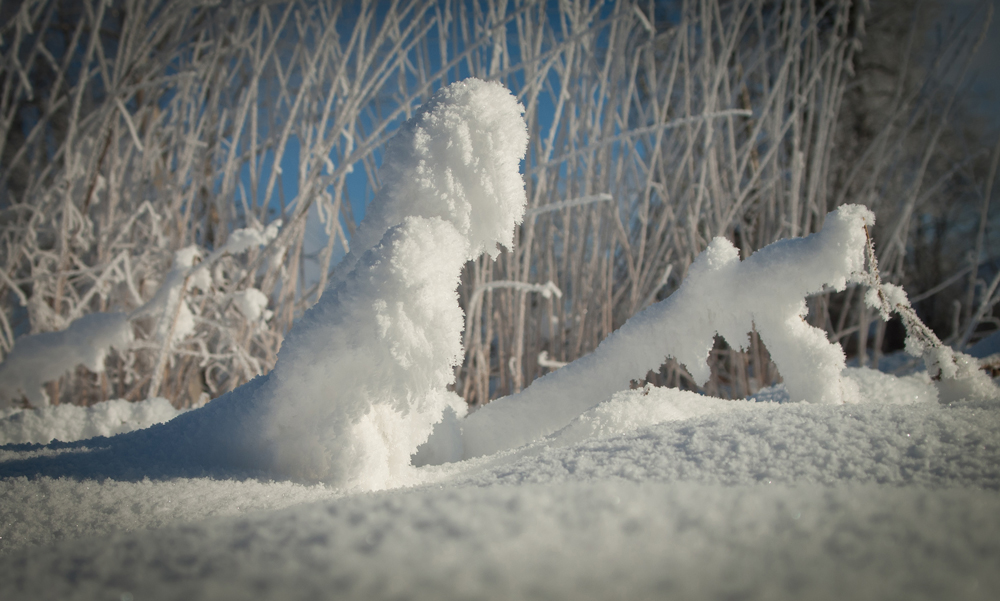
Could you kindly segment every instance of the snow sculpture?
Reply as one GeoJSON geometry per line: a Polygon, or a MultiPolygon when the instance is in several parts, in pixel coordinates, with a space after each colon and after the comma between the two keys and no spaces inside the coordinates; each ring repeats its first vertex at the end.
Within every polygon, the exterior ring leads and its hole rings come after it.
{"type": "Polygon", "coordinates": [[[462,352],[463,316],[456,293],[463,264],[485,252],[496,254],[498,244],[509,245],[526,202],[519,166],[528,142],[521,104],[498,83],[467,80],[442,89],[404,125],[388,146],[382,171],[383,187],[370,206],[342,269],[319,301],[297,322],[284,341],[272,372],[135,440],[150,450],[137,450],[138,455],[169,445],[181,473],[195,465],[217,474],[247,474],[323,482],[348,490],[370,490],[417,482],[410,458],[448,408],[462,415],[466,407],[461,398],[447,390],[462,352]]]}
{"type": "MultiPolygon", "coordinates": [[[[864,281],[866,226],[874,223],[874,215],[863,206],[844,205],[828,215],[822,230],[807,237],[779,241],[760,250],[741,263],[737,249],[725,238],[715,238],[693,263],[682,286],[669,297],[634,316],[601,343],[593,353],[539,379],[521,393],[491,403],[461,422],[464,457],[473,457],[520,446],[556,431],[574,418],[628,387],[629,381],[659,367],[668,355],[684,364],[699,383],[704,383],[710,375],[707,359],[717,333],[737,347],[754,325],[777,363],[792,401],[804,400],[820,403],[857,402],[856,384],[841,375],[846,360],[841,346],[828,342],[824,331],[811,327],[802,318],[806,312],[805,297],[828,287],[841,291],[850,282],[864,281]]],[[[460,457],[437,457],[440,462],[460,457]]]]}
{"type": "Polygon", "coordinates": [[[448,406],[464,414],[464,401],[446,390],[462,354],[461,335],[464,324],[456,293],[463,264],[485,252],[496,255],[498,243],[509,246],[527,200],[518,167],[528,144],[522,105],[500,84],[471,79],[451,85],[434,96],[389,142],[381,175],[385,185],[369,207],[341,272],[316,306],[309,310],[286,338],[266,385],[256,393],[270,398],[263,432],[272,472],[300,479],[318,479],[344,488],[373,489],[405,482],[412,452],[426,440],[448,406]]]}
{"type": "Polygon", "coordinates": [[[10,353],[0,365],[0,409],[23,396],[27,398],[32,407],[49,407],[50,400],[44,388],[44,383],[57,379],[80,364],[95,373],[103,372],[105,358],[112,347],[124,351],[133,341],[132,327],[125,313],[93,313],[78,318],[64,330],[53,332],[46,332],[20,338],[10,353]]]}

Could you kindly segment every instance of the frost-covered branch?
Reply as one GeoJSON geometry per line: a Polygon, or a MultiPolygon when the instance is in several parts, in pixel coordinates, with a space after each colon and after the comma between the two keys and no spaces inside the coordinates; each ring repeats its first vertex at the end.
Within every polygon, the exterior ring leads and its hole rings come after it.
{"type": "MultiPolygon", "coordinates": [[[[911,356],[923,358],[927,371],[938,385],[940,400],[945,403],[963,400],[983,400],[997,398],[998,390],[976,360],[944,344],[920,319],[911,305],[902,287],[882,282],[872,240],[866,228],[866,256],[869,266],[865,278],[869,288],[864,300],[869,306],[878,310],[883,320],[888,321],[893,314],[899,315],[907,331],[905,349],[911,356]]],[[[992,284],[994,289],[1000,279],[999,274],[992,284]]],[[[987,300],[992,296],[993,289],[986,293],[987,300]]]]}

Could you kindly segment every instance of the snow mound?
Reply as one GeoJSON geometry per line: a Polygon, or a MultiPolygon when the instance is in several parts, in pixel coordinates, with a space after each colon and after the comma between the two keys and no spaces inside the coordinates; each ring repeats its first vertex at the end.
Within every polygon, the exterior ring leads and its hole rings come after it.
{"type": "Polygon", "coordinates": [[[932,487],[969,487],[1000,491],[1000,413],[997,409],[922,403],[907,405],[868,402],[848,407],[797,403],[736,403],[735,407],[681,420],[643,427],[615,436],[590,438],[569,446],[558,446],[558,435],[510,453],[466,461],[460,469],[466,478],[456,478],[456,482],[479,485],[538,483],[589,482],[618,478],[636,482],[670,482],[687,481],[731,486],[761,484],[817,484],[833,486],[850,483],[932,487]]]}
{"type": "Polygon", "coordinates": [[[137,402],[118,399],[101,402],[89,407],[70,405],[61,405],[32,409],[16,409],[0,410],[0,445],[23,443],[47,444],[55,440],[69,442],[101,436],[107,437],[144,428],[171,420],[182,412],[174,408],[166,398],[153,398],[137,402]]]}
{"type": "MultiPolygon", "coordinates": [[[[546,444],[553,446],[566,446],[588,440],[608,438],[658,424],[741,410],[771,410],[766,404],[790,402],[785,384],[779,384],[763,391],[750,400],[726,400],[702,395],[689,391],[648,385],[640,389],[621,391],[575,419],[570,424],[546,438],[546,444]]],[[[843,377],[859,389],[859,402],[889,405],[908,405],[937,402],[937,390],[926,374],[896,377],[868,368],[849,368],[844,370],[843,377]]]]}

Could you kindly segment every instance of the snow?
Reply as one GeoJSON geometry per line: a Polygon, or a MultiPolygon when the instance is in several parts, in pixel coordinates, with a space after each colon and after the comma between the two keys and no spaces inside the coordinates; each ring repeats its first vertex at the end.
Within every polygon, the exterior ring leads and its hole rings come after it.
{"type": "Polygon", "coordinates": [[[207,521],[178,528],[75,541],[59,547],[60,553],[35,551],[3,566],[3,589],[22,585],[23,597],[74,598],[133,598],[415,599],[600,598],[801,599],[990,599],[1000,583],[996,565],[1000,507],[991,493],[961,490],[917,491],[851,485],[838,489],[781,486],[741,488],[685,483],[680,485],[607,483],[411,491],[306,505],[290,510],[207,521]],[[51,575],[70,572],[75,578],[52,579],[51,575]]]}
{"type": "Polygon", "coordinates": [[[604,340],[593,353],[537,380],[523,392],[491,403],[463,422],[464,457],[474,457],[526,444],[559,428],[638,378],[659,367],[668,355],[684,364],[699,383],[709,378],[708,358],[716,334],[721,334],[733,346],[740,347],[755,325],[774,359],[793,401],[806,400],[822,403],[857,403],[856,385],[840,376],[846,364],[842,348],[828,341],[824,332],[805,323],[805,297],[826,287],[842,290],[849,281],[859,281],[864,264],[865,227],[875,219],[867,208],[847,204],[828,215],[822,231],[803,238],[786,240],[767,246],[741,262],[736,248],[726,238],[715,238],[695,260],[680,288],[671,296],[637,314],[604,340]]]}
{"type": "Polygon", "coordinates": [[[267,310],[268,298],[263,292],[256,288],[250,287],[233,295],[233,303],[242,314],[252,323],[258,322],[263,318],[266,322],[274,313],[267,310]]]}
{"type": "Polygon", "coordinates": [[[104,359],[111,348],[124,349],[132,342],[133,334],[126,315],[122,313],[92,313],[75,320],[67,329],[55,332],[47,332],[21,338],[17,340],[13,349],[0,365],[0,408],[12,406],[23,394],[34,407],[45,407],[49,405],[49,398],[43,387],[44,383],[55,380],[78,365],[85,365],[91,372],[99,373],[104,371],[104,359]]]}
{"type": "MultiPolygon", "coordinates": [[[[404,125],[387,150],[382,188],[345,263],[321,299],[289,332],[273,371],[206,405],[154,426],[110,436],[173,412],[157,402],[6,411],[0,421],[6,441],[65,441],[0,446],[0,599],[64,598],[485,599],[503,598],[900,599],[995,599],[1000,593],[1000,390],[956,352],[940,370],[900,377],[845,366],[843,352],[802,320],[806,294],[873,278],[863,272],[868,210],[847,205],[828,215],[822,232],[767,247],[743,260],[726,240],[716,238],[692,266],[679,291],[633,318],[590,356],[554,371],[519,394],[464,417],[465,403],[447,389],[461,354],[462,315],[455,290],[464,261],[507,244],[524,208],[524,189],[516,167],[526,148],[520,105],[498,84],[470,80],[446,88],[404,125]],[[736,345],[756,325],[786,380],[746,400],[728,401],[653,386],[628,391],[629,381],[673,355],[701,378],[715,332],[736,345]]],[[[264,308],[247,294],[244,316],[264,308]]],[[[193,257],[177,257],[177,269],[193,269],[193,257]]]]}
{"type": "MultiPolygon", "coordinates": [[[[942,405],[934,400],[932,384],[914,375],[894,394],[890,375],[849,370],[861,389],[889,395],[847,406],[711,400],[699,407],[692,396],[655,388],[622,393],[598,406],[590,416],[605,415],[604,430],[574,443],[562,433],[514,451],[421,470],[422,486],[351,495],[320,485],[205,478],[95,479],[46,475],[45,467],[30,478],[9,475],[40,449],[7,449],[0,463],[0,593],[5,599],[118,597],[127,592],[138,598],[462,598],[637,598],[650,597],[779,599],[834,598],[991,599],[1000,589],[1000,493],[1000,407],[993,405],[942,405]],[[644,421],[640,410],[627,420],[613,419],[647,398],[660,398],[668,408],[644,421]]],[[[48,456],[48,472],[66,454],[48,456]]],[[[108,440],[88,444],[95,451],[108,440]]]]}
{"type": "Polygon", "coordinates": [[[349,274],[362,256],[379,242],[390,228],[403,222],[407,216],[440,217],[450,222],[470,242],[466,254],[470,260],[485,252],[495,258],[499,252],[497,245],[511,246],[515,225],[521,222],[526,204],[524,185],[519,170],[527,145],[527,127],[522,118],[523,108],[513,95],[500,84],[471,78],[450,85],[437,93],[408,120],[388,143],[380,172],[381,186],[351,241],[351,250],[339,266],[333,286],[349,274]]]}
{"type": "Polygon", "coordinates": [[[130,402],[124,399],[116,399],[98,403],[92,406],[61,405],[38,408],[0,410],[0,445],[24,443],[47,444],[55,440],[69,442],[100,436],[110,436],[144,428],[168,421],[181,413],[173,407],[166,398],[153,398],[137,402],[130,402]]]}

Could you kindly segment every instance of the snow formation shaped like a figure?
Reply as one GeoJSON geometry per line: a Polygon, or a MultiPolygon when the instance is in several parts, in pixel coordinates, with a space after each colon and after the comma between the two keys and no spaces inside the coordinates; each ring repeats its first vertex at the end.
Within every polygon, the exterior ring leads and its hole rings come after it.
{"type": "Polygon", "coordinates": [[[407,483],[411,454],[424,442],[448,405],[464,414],[464,401],[446,390],[462,354],[461,335],[464,323],[456,292],[463,263],[485,251],[495,255],[497,244],[510,245],[526,201],[519,165],[528,144],[522,106],[501,84],[470,79],[444,88],[408,121],[388,146],[382,171],[383,188],[369,207],[340,276],[286,337],[273,372],[252,394],[265,415],[261,423],[267,471],[279,476],[322,481],[349,489],[373,489],[407,483]]]}
{"type": "MultiPolygon", "coordinates": [[[[779,369],[792,401],[803,400],[820,403],[857,402],[856,385],[841,376],[846,362],[842,348],[828,340],[824,332],[805,323],[806,297],[828,287],[842,291],[849,281],[858,281],[864,267],[865,226],[874,223],[874,215],[864,206],[844,205],[828,215],[822,230],[804,238],[782,240],[761,249],[741,263],[738,250],[726,238],[716,237],[692,264],[683,285],[669,297],[634,316],[602,342],[593,353],[539,379],[521,393],[492,403],[462,421],[464,457],[473,457],[520,446],[551,433],[629,385],[629,381],[657,369],[668,356],[683,363],[700,384],[710,377],[707,360],[717,333],[734,346],[740,346],[755,325],[779,369]]],[[[436,457],[437,461],[456,459],[452,457],[436,457]]]]}

